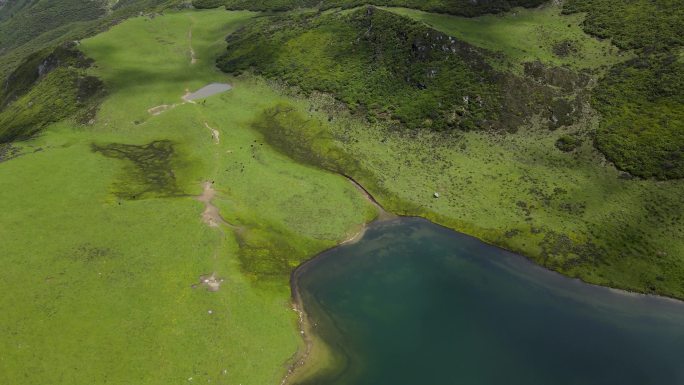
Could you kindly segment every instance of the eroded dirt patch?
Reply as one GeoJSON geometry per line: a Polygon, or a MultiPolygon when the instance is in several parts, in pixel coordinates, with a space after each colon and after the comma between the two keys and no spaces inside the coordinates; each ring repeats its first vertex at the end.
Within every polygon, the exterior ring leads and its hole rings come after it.
{"type": "Polygon", "coordinates": [[[224,281],[224,279],[217,276],[215,272],[208,275],[201,275],[198,283],[191,286],[193,288],[202,287],[206,288],[206,290],[211,292],[215,292],[219,290],[221,285],[224,281]]]}
{"type": "Polygon", "coordinates": [[[147,109],[148,113],[154,116],[160,115],[163,111],[164,112],[170,108],[174,107],[166,104],[164,104],[162,105],[157,106],[147,109]]]}
{"type": "Polygon", "coordinates": [[[188,33],[189,47],[190,55],[191,59],[190,63],[191,65],[196,63],[197,61],[195,52],[192,46],[192,29],[190,29],[188,33]]]}

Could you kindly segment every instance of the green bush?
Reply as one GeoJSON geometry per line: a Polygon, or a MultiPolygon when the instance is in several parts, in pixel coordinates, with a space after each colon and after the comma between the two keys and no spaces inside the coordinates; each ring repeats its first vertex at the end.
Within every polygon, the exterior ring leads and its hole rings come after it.
{"type": "Polygon", "coordinates": [[[556,141],[555,145],[558,149],[564,152],[571,152],[581,145],[582,141],[578,137],[569,135],[563,135],[556,141]]]}
{"type": "Polygon", "coordinates": [[[681,46],[684,41],[684,7],[681,0],[631,0],[627,1],[605,0],[567,0],[564,5],[564,13],[586,12],[587,16],[584,23],[585,30],[589,33],[602,38],[610,38],[619,47],[626,49],[637,49],[647,47],[654,49],[669,49],[677,46],[681,46]]]}

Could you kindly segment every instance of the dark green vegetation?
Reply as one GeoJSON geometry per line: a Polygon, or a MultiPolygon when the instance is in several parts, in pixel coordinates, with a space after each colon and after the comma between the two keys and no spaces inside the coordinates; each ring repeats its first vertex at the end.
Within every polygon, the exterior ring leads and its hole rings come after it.
{"type": "Polygon", "coordinates": [[[301,8],[317,8],[323,10],[334,8],[352,8],[362,5],[371,4],[381,6],[391,6],[415,8],[433,12],[446,13],[468,16],[473,16],[488,13],[498,13],[506,11],[516,6],[531,7],[537,6],[545,2],[545,0],[481,0],[477,1],[467,0],[433,0],[429,1],[417,0],[286,0],[193,0],[193,6],[200,8],[213,8],[223,5],[229,9],[243,9],[259,11],[283,11],[301,8]]]}
{"type": "Polygon", "coordinates": [[[647,47],[652,50],[671,50],[684,44],[684,8],[679,0],[631,0],[627,1],[605,0],[567,0],[564,5],[564,12],[568,13],[581,12],[586,12],[587,16],[584,23],[586,32],[599,37],[612,39],[613,43],[622,49],[641,49],[647,47]]]}
{"type": "Polygon", "coordinates": [[[527,77],[521,77],[497,71],[485,59],[492,54],[397,14],[372,7],[364,7],[347,13],[305,14],[262,19],[228,37],[228,52],[218,60],[219,68],[235,74],[248,70],[298,86],[306,93],[320,91],[332,93],[350,109],[374,122],[383,121],[413,129],[426,128],[437,131],[485,129],[501,131],[515,131],[519,125],[535,113],[541,113],[553,127],[572,125],[577,109],[572,106],[576,101],[573,92],[587,80],[561,68],[550,69],[539,63],[531,63],[526,67],[527,77]]]}
{"type": "Polygon", "coordinates": [[[78,48],[95,63],[86,72],[100,78],[108,91],[90,125],[84,127],[71,118],[51,125],[30,139],[0,145],[0,201],[3,209],[0,218],[0,303],[0,384],[89,384],[279,384],[284,374],[284,364],[302,343],[291,306],[288,273],[302,261],[354,234],[362,223],[372,218],[375,211],[345,178],[290,160],[266,145],[250,124],[264,109],[292,99],[276,93],[262,83],[229,78],[215,69],[215,59],[225,50],[224,36],[252,20],[253,13],[216,10],[175,12],[131,18],[94,37],[82,40],[78,48]],[[233,90],[194,103],[182,103],[182,94],[215,82],[232,83],[233,90]],[[210,226],[202,215],[207,203],[198,201],[205,181],[212,181],[215,193],[211,202],[229,225],[210,226]],[[199,284],[200,277],[214,273],[223,281],[219,291],[209,292],[199,284]],[[164,104],[171,106],[161,114],[151,115],[147,109],[164,104]],[[210,127],[220,133],[220,142],[212,138],[210,127]],[[192,48],[196,61],[190,62],[192,48]]]}
{"type": "Polygon", "coordinates": [[[308,119],[294,106],[283,103],[263,111],[259,118],[252,123],[252,127],[263,135],[266,141],[280,152],[301,163],[323,168],[330,171],[340,173],[350,172],[350,170],[361,171],[362,167],[359,160],[354,161],[345,153],[334,147],[328,146],[332,139],[330,134],[318,119],[308,119]]]}
{"type": "Polygon", "coordinates": [[[582,143],[581,139],[576,136],[568,135],[562,135],[556,142],[556,147],[562,151],[566,152],[570,152],[578,148],[582,143]]]}
{"type": "Polygon", "coordinates": [[[29,138],[50,124],[68,117],[76,117],[78,121],[85,123],[94,116],[99,102],[104,94],[104,87],[100,80],[86,74],[85,70],[91,62],[71,44],[65,44],[51,52],[43,51],[30,56],[7,78],[0,96],[0,143],[29,138]]]}
{"type": "Polygon", "coordinates": [[[643,385],[680,384],[684,371],[680,358],[684,353],[684,304],[663,299],[624,295],[604,288],[585,285],[542,269],[517,256],[420,219],[413,218],[373,225],[359,243],[334,249],[298,270],[295,279],[315,333],[337,352],[337,362],[312,376],[293,381],[301,385],[391,384],[396,385],[434,384],[509,385],[552,384],[556,385],[599,384],[643,385]]]}
{"type": "Polygon", "coordinates": [[[681,51],[684,41],[684,8],[679,0],[638,0],[623,2],[607,0],[570,0],[565,5],[565,12],[587,12],[584,28],[587,32],[603,38],[610,38],[618,47],[635,50],[637,58],[615,67],[598,83],[593,100],[593,105],[603,116],[597,136],[597,145],[617,166],[637,176],[663,179],[684,178],[684,63],[681,58],[681,51]]]}
{"type": "Polygon", "coordinates": [[[129,165],[123,175],[114,187],[114,194],[120,198],[129,200],[156,197],[167,197],[180,195],[173,169],[173,160],[174,151],[173,144],[167,140],[162,140],[143,145],[133,145],[114,143],[102,146],[94,144],[91,149],[107,157],[129,161],[129,165]]]}
{"type": "Polygon", "coordinates": [[[638,176],[662,179],[684,178],[684,62],[672,53],[655,53],[634,59],[613,68],[599,84],[593,98],[594,105],[602,115],[601,127],[597,135],[597,145],[618,167],[638,176]]]}

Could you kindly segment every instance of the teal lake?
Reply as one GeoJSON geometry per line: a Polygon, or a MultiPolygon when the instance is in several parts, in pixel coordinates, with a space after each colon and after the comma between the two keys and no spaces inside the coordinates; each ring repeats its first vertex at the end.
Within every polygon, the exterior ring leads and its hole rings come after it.
{"type": "Polygon", "coordinates": [[[664,385],[684,385],[684,303],[654,296],[634,295],[586,284],[544,269],[522,257],[420,219],[404,218],[371,225],[358,243],[338,247],[303,265],[292,277],[315,333],[336,353],[337,366],[307,381],[307,385],[664,385]]]}

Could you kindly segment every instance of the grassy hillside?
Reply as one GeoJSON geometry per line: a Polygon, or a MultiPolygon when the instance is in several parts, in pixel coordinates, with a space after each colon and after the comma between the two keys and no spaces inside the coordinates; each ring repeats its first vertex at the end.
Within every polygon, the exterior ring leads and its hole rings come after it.
{"type": "Polygon", "coordinates": [[[103,17],[107,12],[107,1],[103,0],[88,1],[84,2],[79,0],[65,0],[57,1],[46,0],[36,1],[21,0],[10,3],[10,7],[0,9],[0,47],[0,52],[19,46],[31,40],[37,36],[54,30],[66,24],[88,21],[103,17]]]}
{"type": "Polygon", "coordinates": [[[586,82],[585,78],[563,69],[550,69],[540,63],[527,63],[524,70],[530,77],[522,77],[495,69],[488,63],[494,54],[458,40],[418,22],[394,13],[373,7],[363,7],[351,11],[322,14],[307,13],[262,19],[228,37],[228,52],[218,60],[219,68],[234,75],[250,69],[266,77],[280,79],[309,93],[315,90],[332,93],[353,111],[372,121],[381,121],[409,129],[429,129],[438,131],[482,129],[496,131],[515,131],[520,123],[537,113],[552,127],[571,124],[578,109],[572,106],[580,102],[575,95],[579,85],[586,82]],[[537,78],[550,78],[541,83],[537,78]]]}
{"type": "Polygon", "coordinates": [[[183,2],[178,0],[123,0],[119,1],[99,0],[86,1],[74,0],[15,0],[0,8],[0,79],[5,79],[25,58],[42,50],[51,50],[64,43],[73,40],[78,40],[102,31],[122,20],[143,11],[153,12],[179,6],[183,2]]]}
{"type": "Polygon", "coordinates": [[[301,8],[317,8],[321,9],[342,8],[351,8],[369,4],[381,6],[388,6],[407,7],[442,13],[448,13],[467,16],[474,16],[489,13],[500,13],[517,6],[528,7],[535,7],[545,2],[545,0],[482,0],[478,1],[460,0],[431,0],[427,1],[417,0],[322,0],[258,0],[254,1],[248,0],[193,0],[193,6],[200,8],[214,8],[222,5],[229,9],[245,9],[257,11],[283,11],[301,8]]]}
{"type": "Polygon", "coordinates": [[[387,12],[373,8],[364,8],[347,15],[328,15],[320,17],[313,15],[286,17],[277,20],[265,19],[231,36],[228,41],[230,51],[219,60],[219,67],[228,72],[235,73],[254,68],[262,75],[279,78],[301,87],[306,91],[319,90],[333,92],[353,109],[367,110],[370,117],[377,119],[386,116],[413,128],[428,126],[440,130],[455,126],[465,129],[479,127],[485,119],[494,120],[498,112],[498,89],[492,69],[484,62],[481,54],[466,45],[451,41],[445,36],[387,12]],[[473,104],[463,101],[470,95],[473,99],[473,104]],[[443,45],[444,49],[434,49],[436,43],[443,45]]]}

